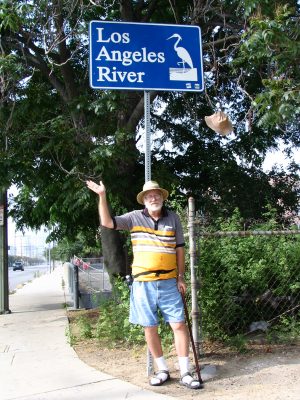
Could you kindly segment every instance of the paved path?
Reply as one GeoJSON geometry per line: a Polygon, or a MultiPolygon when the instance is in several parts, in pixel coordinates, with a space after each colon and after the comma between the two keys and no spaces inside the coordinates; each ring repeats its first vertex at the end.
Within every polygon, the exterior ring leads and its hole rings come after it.
{"type": "Polygon", "coordinates": [[[65,296],[62,286],[63,278],[63,270],[60,266],[51,273],[42,276],[25,285],[9,298],[11,314],[0,315],[0,400],[102,400],[121,400],[125,399],[138,400],[174,400],[174,398],[149,391],[100,372],[82,362],[69,344],[67,336],[68,322],[64,306],[68,300],[65,296]]]}

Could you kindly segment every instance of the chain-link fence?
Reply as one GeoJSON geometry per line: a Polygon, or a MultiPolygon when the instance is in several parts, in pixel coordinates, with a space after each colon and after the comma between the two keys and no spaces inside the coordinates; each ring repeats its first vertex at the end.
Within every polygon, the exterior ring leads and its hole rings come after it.
{"type": "Polygon", "coordinates": [[[261,235],[259,238],[251,236],[247,238],[232,237],[230,232],[223,232],[224,237],[202,237],[199,241],[201,251],[199,259],[199,278],[200,284],[199,299],[201,307],[201,320],[203,336],[214,338],[221,338],[225,335],[248,334],[256,330],[266,330],[270,327],[286,321],[299,320],[300,302],[300,237],[286,235],[270,237],[261,235]]]}
{"type": "Polygon", "coordinates": [[[197,304],[192,305],[192,311],[194,330],[196,340],[202,348],[205,340],[222,340],[241,335],[245,337],[253,337],[256,333],[263,332],[271,339],[280,339],[278,335],[285,335],[291,339],[295,336],[300,337],[300,230],[232,231],[205,232],[203,226],[195,219],[195,215],[189,215],[189,230],[192,290],[196,291],[197,304]]]}
{"type": "Polygon", "coordinates": [[[100,304],[102,299],[111,295],[111,285],[108,274],[103,261],[103,257],[97,258],[81,258],[77,256],[74,256],[71,263],[69,263],[69,292],[72,294],[75,306],[89,309],[98,307],[100,304]],[[78,296],[78,301],[76,300],[78,296]]]}

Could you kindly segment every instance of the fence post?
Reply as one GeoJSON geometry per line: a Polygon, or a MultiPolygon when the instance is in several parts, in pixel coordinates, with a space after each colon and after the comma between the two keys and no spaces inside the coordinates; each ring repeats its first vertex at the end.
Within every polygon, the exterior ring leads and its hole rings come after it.
{"type": "Polygon", "coordinates": [[[195,270],[196,260],[196,251],[195,228],[195,202],[194,198],[190,197],[188,203],[188,221],[189,243],[190,266],[191,282],[191,288],[192,310],[192,332],[196,350],[198,357],[200,354],[200,349],[199,326],[199,318],[200,314],[198,305],[197,292],[198,286],[196,274],[195,270]]]}
{"type": "Polygon", "coordinates": [[[153,357],[149,349],[149,347],[147,347],[147,375],[148,377],[152,375],[153,373],[153,357]]]}
{"type": "Polygon", "coordinates": [[[74,296],[74,307],[75,309],[79,309],[79,281],[78,266],[76,265],[74,265],[74,292],[73,290],[74,296]]]}

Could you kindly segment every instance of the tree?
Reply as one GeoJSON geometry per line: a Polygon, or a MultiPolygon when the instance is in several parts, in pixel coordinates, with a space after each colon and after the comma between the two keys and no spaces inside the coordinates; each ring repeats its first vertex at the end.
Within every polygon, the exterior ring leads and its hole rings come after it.
{"type": "MultiPolygon", "coordinates": [[[[130,0],[114,1],[60,0],[27,2],[2,0],[0,12],[1,55],[0,64],[1,88],[1,119],[2,145],[0,149],[0,179],[6,187],[13,183],[20,187],[20,193],[11,205],[10,213],[17,221],[19,226],[37,228],[43,224],[51,225],[53,239],[67,238],[74,241],[79,233],[87,238],[87,243],[93,247],[98,240],[97,207],[93,195],[87,191],[84,182],[87,178],[98,180],[102,178],[109,188],[108,195],[113,212],[119,213],[136,207],[135,195],[143,184],[143,161],[139,143],[144,112],[143,93],[130,91],[92,91],[88,84],[88,51],[87,34],[89,21],[95,19],[192,24],[200,25],[202,29],[206,88],[204,95],[178,93],[151,93],[153,126],[164,131],[153,150],[153,176],[166,186],[177,185],[183,192],[194,193],[206,208],[211,204],[222,211],[230,212],[233,206],[241,206],[250,215],[262,213],[263,206],[272,198],[275,202],[277,195],[260,169],[264,155],[268,148],[276,145],[276,138],[282,137],[282,130],[275,127],[267,131],[251,120],[251,135],[244,130],[246,116],[252,108],[251,99],[263,90],[263,84],[255,70],[243,83],[241,79],[241,68],[247,69],[248,61],[239,58],[239,64],[234,64],[247,24],[244,2],[236,1],[130,0]],[[221,139],[204,125],[204,116],[213,112],[219,107],[227,109],[235,123],[236,139],[221,139]],[[173,148],[169,150],[162,147],[167,141],[171,141],[173,148]],[[260,195],[258,201],[255,195],[258,187],[260,195]],[[250,188],[245,199],[243,190],[250,188]],[[221,196],[222,202],[213,201],[221,196]],[[234,176],[234,187],[230,182],[234,176]],[[236,162],[237,155],[242,162],[236,162]]],[[[110,261],[110,270],[126,273],[127,265],[123,250],[124,242],[117,232],[101,229],[105,260],[110,261]]],[[[294,207],[295,196],[294,188],[286,184],[280,192],[281,197],[292,193],[294,197],[289,197],[288,207],[294,207]]]]}
{"type": "Polygon", "coordinates": [[[240,51],[240,58],[236,61],[238,65],[243,65],[244,74],[250,76],[256,73],[259,77],[263,85],[261,91],[252,95],[252,105],[259,118],[258,124],[265,127],[280,125],[284,130],[286,126],[294,131],[294,139],[298,145],[300,138],[296,136],[300,111],[300,87],[299,83],[300,77],[299,67],[300,57],[300,29],[299,25],[300,19],[300,3],[294,0],[270,2],[266,0],[262,1],[248,0],[246,4],[245,14],[248,18],[248,25],[242,38],[242,45],[240,51]]]}
{"type": "MultiPolygon", "coordinates": [[[[143,113],[142,96],[138,93],[91,93],[86,75],[88,46],[82,47],[83,36],[87,30],[88,20],[96,17],[97,8],[84,2],[58,1],[49,2],[41,1],[32,4],[22,1],[15,2],[3,1],[1,17],[1,40],[3,52],[3,75],[7,83],[7,88],[2,96],[3,125],[8,126],[7,111],[14,109],[13,122],[6,134],[9,146],[5,155],[6,165],[10,167],[13,175],[8,181],[23,185],[15,207],[12,213],[20,225],[39,226],[42,221],[54,225],[52,236],[57,238],[65,235],[75,237],[79,228],[94,231],[98,222],[86,219],[91,197],[83,187],[82,183],[87,177],[97,179],[102,178],[111,182],[112,191],[118,188],[119,196],[124,199],[130,179],[125,184],[125,177],[131,177],[135,182],[136,166],[135,129],[143,113]],[[9,57],[13,58],[14,63],[20,72],[18,87],[10,85],[9,65],[6,61],[9,57]],[[18,169],[20,160],[25,168],[18,169]],[[109,162],[113,155],[114,163],[109,162]]],[[[121,18],[149,18],[153,10],[146,11],[139,5],[135,7],[129,2],[121,2],[120,11],[121,18]]],[[[116,232],[103,229],[102,236],[107,246],[114,240],[115,246],[109,246],[110,259],[112,254],[121,252],[122,246],[119,236],[116,232]],[[113,251],[118,243],[118,251],[113,251]]],[[[120,258],[115,256],[113,269],[124,270],[124,263],[116,261],[120,258]]],[[[108,6],[99,10],[103,12],[113,13],[117,11],[108,6]]],[[[129,206],[131,198],[124,205],[129,206]]]]}

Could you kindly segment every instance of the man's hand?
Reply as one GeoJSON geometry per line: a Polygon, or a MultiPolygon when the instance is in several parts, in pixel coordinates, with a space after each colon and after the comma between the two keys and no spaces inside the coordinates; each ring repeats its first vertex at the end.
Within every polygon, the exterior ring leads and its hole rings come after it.
{"type": "Polygon", "coordinates": [[[106,193],[106,190],[104,185],[102,181],[100,181],[99,185],[96,183],[90,180],[86,181],[86,183],[88,188],[100,196],[106,193]]]}
{"type": "Polygon", "coordinates": [[[177,286],[180,293],[185,294],[186,292],[186,284],[183,278],[182,277],[178,277],[177,280],[177,286]]]}
{"type": "Polygon", "coordinates": [[[104,186],[102,181],[98,184],[90,180],[89,179],[86,183],[87,187],[94,192],[99,195],[99,201],[98,205],[99,215],[102,227],[103,226],[112,229],[114,228],[114,223],[112,219],[108,208],[106,196],[106,191],[105,186],[104,186]]]}

